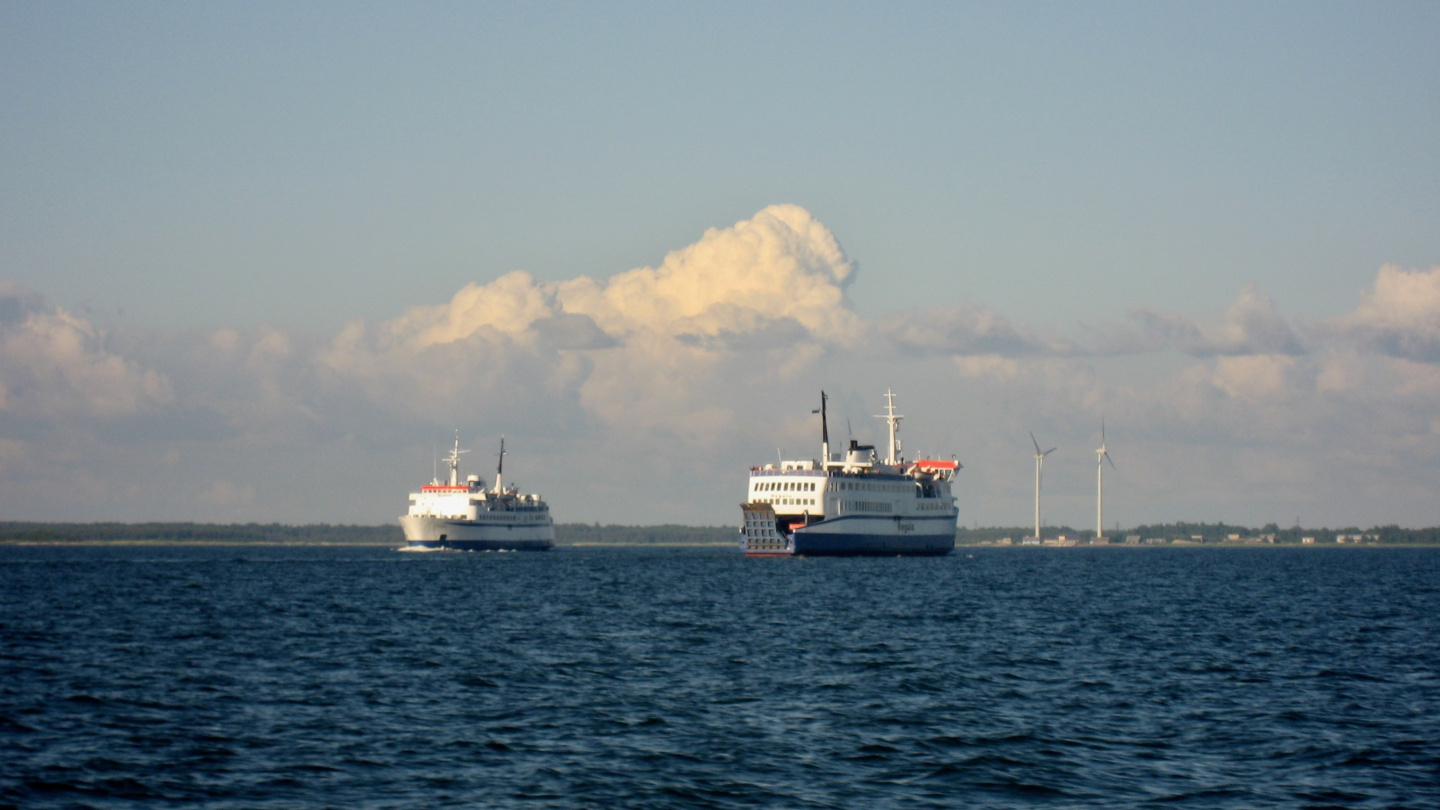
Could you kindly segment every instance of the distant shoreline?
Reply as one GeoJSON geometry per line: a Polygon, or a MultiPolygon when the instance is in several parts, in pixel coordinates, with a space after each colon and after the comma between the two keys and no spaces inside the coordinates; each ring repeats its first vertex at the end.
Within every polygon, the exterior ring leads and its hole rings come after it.
{"type": "Polygon", "coordinates": [[[1182,539],[1134,543],[1122,542],[1090,543],[1086,537],[1075,541],[1058,543],[1053,539],[1048,539],[1043,543],[1013,541],[1008,543],[994,540],[957,541],[956,548],[1010,548],[1043,549],[1103,548],[1121,549],[1182,547],[1187,548],[1296,548],[1313,549],[1336,548],[1440,547],[1440,543],[1420,540],[1370,541],[1358,542],[1354,541],[1274,542],[1242,540],[1205,541],[1182,539]]]}
{"type": "MultiPolygon", "coordinates": [[[[1394,525],[1366,529],[1350,528],[1278,529],[1272,523],[1261,529],[1226,524],[1178,523],[1139,526],[1110,536],[1108,543],[1090,544],[1091,534],[1067,526],[1047,527],[1047,545],[1031,546],[1033,527],[957,527],[955,548],[1100,548],[1200,547],[1209,548],[1292,548],[1440,547],[1440,528],[1404,529],[1394,525]]],[[[403,547],[406,542],[398,524],[364,525],[251,523],[237,524],[147,522],[143,523],[102,522],[84,523],[0,521],[0,546],[200,546],[403,547]]],[[[556,523],[555,547],[612,548],[629,547],[730,547],[736,544],[736,527],[668,524],[644,526],[556,523]]]]}
{"type": "MultiPolygon", "coordinates": [[[[96,522],[84,523],[0,522],[0,545],[64,545],[313,546],[402,547],[407,543],[398,524],[366,525],[309,524],[305,525],[265,524],[145,523],[96,522]]],[[[677,525],[625,526],[590,524],[555,524],[556,546],[729,546],[735,543],[736,529],[730,526],[702,527],[677,525]]]]}
{"type": "Polygon", "coordinates": [[[370,541],[343,542],[321,541],[294,541],[288,542],[257,540],[181,540],[159,539],[97,539],[55,540],[24,540],[0,539],[0,546],[64,547],[77,546],[183,546],[272,547],[297,546],[312,547],[375,547],[400,546],[404,543],[370,541]]]}
{"type": "MultiPolygon", "coordinates": [[[[156,547],[273,548],[291,547],[296,548],[403,548],[405,543],[379,542],[318,542],[222,541],[122,540],[26,541],[0,540],[0,547],[37,547],[54,548],[81,547],[156,547]]],[[[555,548],[733,548],[736,543],[704,542],[583,542],[570,544],[555,543],[555,548]]]]}
{"type": "MultiPolygon", "coordinates": [[[[306,548],[404,548],[404,541],[364,541],[344,542],[324,541],[204,540],[135,539],[113,540],[22,540],[0,539],[0,547],[60,548],[65,547],[125,547],[306,548]]],[[[1440,549],[1440,544],[1426,543],[1304,544],[1235,543],[1205,543],[1183,541],[1161,544],[1136,545],[1118,544],[1079,544],[1074,546],[1005,544],[986,542],[956,544],[955,551],[970,549],[1002,549],[1052,551],[1083,549],[1147,550],[1169,548],[1210,549],[1293,549],[1316,550],[1339,549],[1410,548],[1440,549]]],[[[554,548],[729,548],[737,546],[735,542],[703,541],[699,542],[623,541],[606,542],[589,541],[569,543],[556,543],[554,548]]]]}

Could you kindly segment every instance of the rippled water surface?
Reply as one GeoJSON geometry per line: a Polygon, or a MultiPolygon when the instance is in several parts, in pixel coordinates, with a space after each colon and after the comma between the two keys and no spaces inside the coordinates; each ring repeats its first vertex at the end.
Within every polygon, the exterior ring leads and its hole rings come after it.
{"type": "Polygon", "coordinates": [[[1419,807],[1440,805],[1440,549],[962,549],[943,559],[745,559],[729,549],[563,549],[537,554],[401,554],[378,548],[13,548],[0,548],[0,806],[33,807],[848,807],[1419,807]]]}

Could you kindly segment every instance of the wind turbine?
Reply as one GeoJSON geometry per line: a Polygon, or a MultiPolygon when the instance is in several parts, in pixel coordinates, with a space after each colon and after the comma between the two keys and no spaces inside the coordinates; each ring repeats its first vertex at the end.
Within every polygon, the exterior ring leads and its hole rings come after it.
{"type": "Polygon", "coordinates": [[[1103,535],[1103,462],[1109,462],[1114,470],[1113,460],[1107,454],[1105,437],[1104,420],[1102,415],[1102,444],[1096,451],[1097,455],[1097,529],[1096,536],[1097,542],[1103,535]]]}
{"type": "Polygon", "coordinates": [[[1041,537],[1041,522],[1040,499],[1042,470],[1045,457],[1057,449],[1053,447],[1042,452],[1037,441],[1031,431],[1030,435],[1035,448],[1036,471],[1035,488],[1035,537],[1038,541],[1041,537]]]}

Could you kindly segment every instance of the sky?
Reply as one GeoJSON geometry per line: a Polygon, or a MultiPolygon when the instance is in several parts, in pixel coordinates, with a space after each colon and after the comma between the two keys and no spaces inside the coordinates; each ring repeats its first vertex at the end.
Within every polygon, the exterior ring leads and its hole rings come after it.
{"type": "Polygon", "coordinates": [[[885,390],[895,390],[907,455],[957,456],[961,522],[1021,526],[1033,519],[1033,432],[1046,448],[1044,520],[1093,529],[1101,420],[1115,468],[1106,474],[1106,526],[1177,520],[1346,526],[1440,524],[1440,7],[1432,4],[1283,3],[612,3],[0,3],[0,520],[160,520],[371,523],[392,522],[458,431],[473,471],[487,476],[503,433],[508,478],[547,497],[559,522],[727,524],[737,522],[749,465],[819,455],[818,392],[831,395],[832,433],[875,442],[885,390]]]}

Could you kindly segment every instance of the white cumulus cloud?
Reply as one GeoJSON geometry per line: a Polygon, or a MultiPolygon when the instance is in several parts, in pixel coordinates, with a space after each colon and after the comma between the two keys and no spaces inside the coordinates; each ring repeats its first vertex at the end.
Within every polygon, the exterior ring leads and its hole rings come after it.
{"type": "Polygon", "coordinates": [[[876,320],[875,329],[894,349],[907,354],[931,354],[957,356],[1060,356],[1080,353],[1079,348],[1069,341],[1055,336],[1042,336],[1018,328],[1004,315],[990,309],[967,305],[956,305],[890,313],[876,320]]]}
{"type": "Polygon", "coordinates": [[[709,435],[734,417],[719,403],[724,381],[772,373],[791,374],[817,356],[818,347],[839,347],[859,340],[866,323],[851,308],[844,291],[857,272],[831,232],[802,207],[777,204],[725,229],[709,229],[696,243],[668,254],[658,266],[637,268],[601,281],[586,277],[544,283],[519,270],[485,284],[469,284],[444,305],[411,307],[394,319],[377,324],[351,323],[319,357],[327,371],[391,410],[438,419],[466,408],[504,411],[518,419],[555,418],[559,407],[584,408],[566,419],[596,418],[650,432],[674,424],[683,436],[709,435]],[[777,362],[738,359],[768,352],[784,352],[777,362]]]}
{"type": "Polygon", "coordinates": [[[1360,304],[1353,311],[1326,326],[1362,347],[1397,357],[1429,363],[1440,363],[1440,266],[1427,271],[1407,271],[1395,265],[1385,265],[1380,268],[1372,288],[1362,291],[1360,304]]]}
{"type": "Polygon", "coordinates": [[[78,416],[107,418],[127,416],[171,401],[173,396],[168,378],[108,349],[106,334],[87,320],[74,315],[61,308],[48,306],[39,295],[10,283],[0,282],[0,413],[49,421],[78,416]]]}
{"type": "Polygon", "coordinates": [[[1434,522],[1418,495],[1440,464],[1440,273],[1383,268],[1351,313],[1299,334],[1258,286],[1246,286],[1225,311],[1207,319],[1137,308],[1129,325],[1105,327],[1093,345],[1032,329],[982,305],[940,301],[864,319],[848,301],[858,270],[831,232],[803,208],[783,204],[702,236],[651,265],[611,275],[546,281],[520,270],[461,288],[447,301],[408,307],[386,321],[358,321],[325,336],[274,326],[175,333],[118,326],[108,332],[13,285],[0,285],[0,511],[42,519],[65,514],[78,484],[90,518],[388,521],[403,508],[405,490],[431,474],[430,444],[460,431],[474,469],[489,473],[498,434],[507,433],[517,478],[550,497],[559,520],[718,522],[734,519],[739,476],[750,463],[818,453],[817,390],[830,392],[831,438],[879,439],[874,415],[888,386],[901,396],[908,450],[962,458],[961,514],[991,525],[1028,521],[1033,471],[1029,431],[1061,448],[1046,465],[1047,514],[1085,526],[1093,515],[1094,447],[1103,413],[1117,470],[1106,474],[1117,519],[1225,518],[1257,521],[1360,511],[1434,522]]]}
{"type": "Polygon", "coordinates": [[[403,347],[413,349],[458,341],[488,330],[525,342],[543,340],[557,348],[601,348],[643,332],[693,340],[761,334],[842,342],[858,337],[864,327],[845,297],[845,287],[855,278],[856,264],[847,258],[832,233],[803,207],[777,204],[726,229],[709,229],[696,243],[668,254],[658,267],[640,267],[601,281],[583,276],[560,282],[540,282],[524,271],[511,272],[490,283],[466,285],[447,305],[414,307],[375,329],[377,348],[403,347]]]}
{"type": "Polygon", "coordinates": [[[1298,355],[1306,352],[1300,340],[1279,311],[1273,298],[1253,283],[1244,287],[1220,320],[1206,323],[1198,322],[1188,317],[1141,308],[1132,309],[1129,317],[1141,327],[1141,337],[1137,348],[1152,348],[1163,344],[1181,353],[1199,357],[1223,355],[1250,355],[1269,354],[1298,355]]]}

